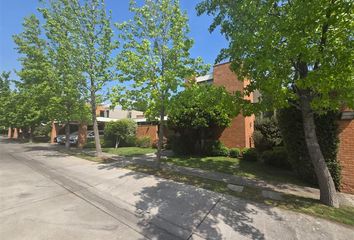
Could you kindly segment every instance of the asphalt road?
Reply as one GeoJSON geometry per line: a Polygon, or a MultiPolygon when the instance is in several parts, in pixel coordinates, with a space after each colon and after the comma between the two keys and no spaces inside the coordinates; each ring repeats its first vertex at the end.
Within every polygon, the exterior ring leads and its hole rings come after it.
{"type": "Polygon", "coordinates": [[[67,239],[156,239],[160,240],[179,239],[320,239],[354,239],[354,229],[328,221],[259,204],[251,204],[246,201],[186,185],[119,168],[112,164],[97,164],[57,152],[47,145],[14,144],[0,139],[0,240],[33,239],[67,239]]]}

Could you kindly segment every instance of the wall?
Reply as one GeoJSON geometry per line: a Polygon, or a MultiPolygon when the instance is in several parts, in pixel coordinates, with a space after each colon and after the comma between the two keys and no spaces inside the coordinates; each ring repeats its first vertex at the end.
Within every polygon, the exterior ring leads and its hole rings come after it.
{"type": "Polygon", "coordinates": [[[138,125],[137,130],[136,136],[139,137],[147,136],[150,137],[151,142],[153,142],[158,139],[157,130],[158,132],[158,126],[156,125],[138,125]]]}
{"type": "Polygon", "coordinates": [[[342,184],[341,191],[354,194],[354,120],[341,120],[339,123],[339,136],[340,142],[339,147],[338,158],[341,164],[342,170],[341,175],[342,173],[342,184]]]}
{"type": "MultiPolygon", "coordinates": [[[[240,114],[232,120],[231,126],[223,130],[219,139],[226,146],[230,148],[235,147],[243,148],[244,147],[253,147],[252,135],[254,130],[254,115],[247,117],[240,114]]],[[[230,70],[230,63],[225,63],[223,64],[215,65],[213,75],[213,84],[216,86],[223,86],[231,93],[238,91],[243,91],[244,87],[249,83],[248,80],[243,81],[239,81],[236,74],[230,70]]],[[[253,93],[249,96],[244,98],[253,101],[253,93]]]]}

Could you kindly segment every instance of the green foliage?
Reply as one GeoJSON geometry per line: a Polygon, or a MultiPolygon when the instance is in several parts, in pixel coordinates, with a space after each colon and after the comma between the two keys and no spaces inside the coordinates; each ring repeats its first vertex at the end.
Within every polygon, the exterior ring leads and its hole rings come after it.
{"type": "Polygon", "coordinates": [[[182,139],[188,139],[188,143],[179,143],[183,145],[175,147],[178,148],[183,148],[191,154],[203,152],[211,152],[206,146],[202,146],[202,142],[210,138],[211,129],[217,127],[223,128],[229,126],[233,117],[237,115],[239,111],[236,99],[223,88],[210,85],[202,85],[192,84],[172,98],[169,108],[168,125],[179,133],[182,139]]]}
{"type": "Polygon", "coordinates": [[[247,88],[250,92],[257,88],[262,94],[260,101],[263,109],[272,105],[279,109],[287,105],[289,99],[299,98],[304,92],[298,90],[306,90],[311,97],[312,106],[314,110],[323,111],[340,107],[345,102],[349,107],[354,107],[353,54],[352,46],[353,28],[353,19],[352,12],[354,1],[325,1],[321,0],[307,1],[296,0],[290,1],[273,0],[257,1],[250,0],[240,1],[204,0],[197,7],[199,14],[206,13],[216,16],[209,30],[214,30],[217,26],[221,26],[221,32],[226,36],[230,43],[228,49],[224,49],[219,56],[218,60],[231,59],[233,68],[241,79],[246,76],[252,80],[247,88]],[[288,88],[283,86],[293,86],[288,88]]]}
{"type": "Polygon", "coordinates": [[[51,124],[47,123],[49,124],[45,124],[37,126],[34,130],[33,134],[36,138],[37,136],[40,137],[44,137],[42,136],[48,137],[50,135],[51,129],[51,124]]]}
{"type": "Polygon", "coordinates": [[[207,144],[206,145],[204,151],[203,151],[206,155],[211,156],[228,156],[229,154],[229,150],[221,141],[217,140],[218,141],[212,141],[207,144]]]}
{"type": "Polygon", "coordinates": [[[172,147],[172,151],[177,155],[188,155],[195,154],[195,140],[193,137],[189,137],[185,135],[181,136],[175,136],[170,139],[172,147]]]}
{"type": "Polygon", "coordinates": [[[141,147],[146,148],[151,147],[151,140],[149,136],[142,136],[144,137],[140,137],[136,139],[136,145],[137,147],[141,147]]]}
{"type": "Polygon", "coordinates": [[[75,43],[78,35],[72,34],[73,29],[76,29],[77,23],[73,20],[75,16],[72,13],[71,7],[67,1],[50,1],[43,6],[40,10],[45,21],[44,28],[48,42],[48,55],[51,67],[53,67],[51,87],[51,96],[48,109],[50,113],[50,118],[55,119],[59,121],[68,122],[72,120],[82,113],[86,107],[85,79],[81,70],[80,50],[75,43]]]}
{"type": "Polygon", "coordinates": [[[258,160],[258,156],[257,152],[255,148],[244,148],[242,151],[242,160],[249,161],[256,161],[258,160]]]}
{"type": "Polygon", "coordinates": [[[106,143],[107,144],[108,144],[112,147],[116,145],[119,146],[134,146],[135,144],[135,138],[137,125],[136,124],[133,120],[129,119],[124,119],[113,122],[110,122],[106,124],[104,131],[104,139],[106,143]]]}
{"type": "Polygon", "coordinates": [[[0,74],[0,128],[5,128],[11,126],[10,121],[11,123],[10,113],[13,112],[13,103],[12,99],[13,93],[11,92],[10,85],[11,80],[10,79],[10,72],[5,72],[5,71],[0,74]]]}
{"type": "Polygon", "coordinates": [[[49,60],[48,56],[47,41],[41,38],[42,32],[39,20],[33,15],[32,15],[24,19],[23,26],[23,32],[13,37],[17,51],[21,56],[19,60],[22,66],[20,70],[16,72],[20,79],[21,80],[15,82],[16,89],[17,91],[15,97],[16,107],[11,111],[14,111],[11,125],[24,128],[28,127],[32,128],[39,125],[42,122],[47,122],[50,116],[49,107],[50,100],[53,94],[52,87],[53,68],[49,60]]]}
{"type": "Polygon", "coordinates": [[[310,1],[294,0],[290,1],[272,0],[256,1],[252,0],[236,1],[214,0],[204,0],[197,7],[199,14],[206,13],[216,16],[209,30],[213,30],[219,26],[229,42],[228,48],[223,50],[219,56],[218,61],[225,59],[232,61],[231,67],[237,74],[240,79],[249,78],[251,83],[246,87],[245,95],[248,95],[256,89],[262,94],[257,104],[252,104],[253,111],[266,110],[273,108],[281,109],[293,104],[302,111],[307,146],[316,171],[324,174],[317,174],[320,189],[321,201],[325,204],[335,207],[339,207],[332,178],[326,174],[327,170],[323,156],[319,148],[318,139],[315,133],[314,120],[314,113],[322,114],[334,110],[338,110],[344,105],[350,108],[354,108],[354,103],[353,38],[353,1],[332,1],[314,0],[310,1]]]}
{"type": "Polygon", "coordinates": [[[183,91],[179,93],[171,99],[171,101],[168,121],[169,125],[175,128],[192,129],[198,129],[207,128],[215,126],[222,127],[227,127],[230,125],[232,118],[236,116],[239,112],[236,102],[234,97],[230,94],[222,87],[218,87],[211,85],[204,85],[194,84],[189,86],[183,91]]]}
{"type": "Polygon", "coordinates": [[[291,169],[291,165],[288,160],[288,157],[287,152],[285,147],[277,147],[271,150],[267,150],[262,153],[260,158],[265,164],[276,167],[289,170],[291,169]]]}
{"type": "Polygon", "coordinates": [[[273,118],[263,118],[261,119],[257,118],[254,125],[255,130],[253,134],[253,139],[255,146],[255,147],[259,153],[262,153],[263,151],[272,149],[273,147],[280,146],[283,144],[281,133],[279,129],[278,124],[276,118],[272,117],[273,118]]]}
{"type": "Polygon", "coordinates": [[[241,150],[238,148],[231,148],[229,152],[230,152],[230,157],[235,158],[239,158],[241,155],[241,150]]]}
{"type": "MultiPolygon", "coordinates": [[[[120,73],[118,77],[121,81],[125,81],[130,84],[125,88],[119,86],[114,88],[111,99],[112,103],[121,105],[126,108],[131,109],[137,106],[142,107],[146,109],[145,114],[149,119],[155,120],[158,118],[160,126],[164,126],[164,119],[167,112],[171,96],[177,93],[178,89],[183,86],[187,78],[204,73],[209,67],[202,64],[201,58],[192,59],[189,52],[193,45],[193,41],[189,36],[188,19],[186,13],[182,11],[178,0],[145,0],[143,6],[138,7],[136,1],[131,1],[130,9],[134,15],[133,20],[116,25],[120,31],[120,38],[123,43],[122,50],[117,57],[117,67],[120,73]]],[[[162,127],[159,136],[159,143],[163,142],[163,129],[162,127]]],[[[161,144],[159,144],[158,153],[158,157],[161,150],[161,144]]]]}
{"type": "MultiPolygon", "coordinates": [[[[289,160],[295,173],[300,177],[306,181],[313,184],[317,183],[316,174],[315,176],[314,168],[310,159],[304,137],[302,118],[300,112],[294,108],[279,110],[278,117],[279,125],[289,157],[289,160]]],[[[315,118],[316,128],[316,132],[322,152],[337,189],[340,187],[340,163],[336,160],[339,140],[338,137],[338,128],[337,124],[338,114],[335,112],[330,112],[324,115],[317,115],[315,118]]]]}

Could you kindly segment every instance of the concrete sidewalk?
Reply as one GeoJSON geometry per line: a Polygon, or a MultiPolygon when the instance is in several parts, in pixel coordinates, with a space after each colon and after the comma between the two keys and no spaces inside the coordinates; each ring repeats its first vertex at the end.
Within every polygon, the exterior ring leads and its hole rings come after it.
{"type": "Polygon", "coordinates": [[[0,144],[0,239],[162,239],[351,239],[354,234],[354,229],[328,221],[259,204],[249,203],[241,199],[227,196],[191,186],[115,167],[110,164],[97,164],[54,151],[45,146],[16,144],[0,144]]]}
{"type": "MultiPolygon", "coordinates": [[[[162,162],[160,165],[161,168],[186,175],[194,176],[217,181],[221,181],[230,184],[240,186],[247,186],[261,189],[270,192],[274,192],[275,195],[289,194],[301,197],[310,198],[318,200],[320,199],[320,193],[319,189],[315,188],[287,183],[271,183],[258,179],[254,179],[218,172],[208,171],[196,168],[184,167],[162,162]]],[[[117,161],[110,166],[124,167],[130,164],[137,164],[152,167],[157,167],[155,154],[147,154],[143,156],[129,157],[123,157],[107,153],[103,153],[104,157],[117,161]]],[[[337,194],[339,201],[342,206],[349,206],[354,207],[354,195],[338,192],[337,194]]],[[[95,156],[95,152],[83,149],[83,152],[89,155],[95,156]]]]}

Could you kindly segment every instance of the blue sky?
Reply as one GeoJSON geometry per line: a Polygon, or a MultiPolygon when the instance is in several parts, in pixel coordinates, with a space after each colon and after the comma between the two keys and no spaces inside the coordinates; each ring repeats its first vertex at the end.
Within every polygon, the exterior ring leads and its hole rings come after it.
{"type": "MultiPolygon", "coordinates": [[[[39,0],[0,0],[0,72],[4,70],[9,71],[20,68],[20,65],[17,60],[19,56],[16,52],[12,36],[21,32],[22,30],[22,26],[23,18],[31,14],[39,15],[36,9],[39,5],[39,0]]],[[[201,0],[180,0],[182,9],[186,10],[189,17],[189,23],[191,31],[190,36],[195,40],[195,44],[191,51],[191,55],[194,57],[200,56],[204,59],[205,63],[213,64],[220,50],[228,45],[223,36],[217,31],[211,34],[209,33],[208,28],[212,20],[212,17],[203,15],[199,17],[196,14],[195,6],[201,0]]],[[[106,0],[107,9],[112,11],[113,22],[121,22],[130,19],[132,16],[129,10],[129,0],[106,0]]],[[[15,79],[17,78],[13,72],[11,77],[15,79]]]]}

